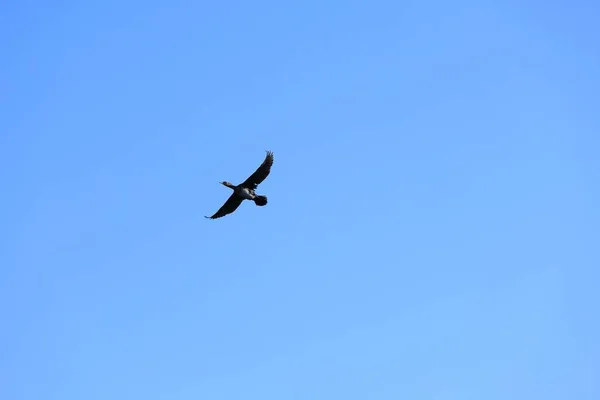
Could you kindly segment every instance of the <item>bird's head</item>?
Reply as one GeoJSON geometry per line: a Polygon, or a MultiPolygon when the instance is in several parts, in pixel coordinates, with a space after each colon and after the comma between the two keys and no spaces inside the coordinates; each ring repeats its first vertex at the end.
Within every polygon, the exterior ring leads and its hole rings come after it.
{"type": "Polygon", "coordinates": [[[234,184],[233,186],[230,182],[226,181],[222,181],[224,182],[219,182],[223,185],[227,187],[231,187],[230,188],[234,186],[234,184]]]}

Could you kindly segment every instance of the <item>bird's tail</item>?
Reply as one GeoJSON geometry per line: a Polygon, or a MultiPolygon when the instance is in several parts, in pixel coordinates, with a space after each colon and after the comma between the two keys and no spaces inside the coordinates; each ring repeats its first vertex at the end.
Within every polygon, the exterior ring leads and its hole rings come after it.
{"type": "Polygon", "coordinates": [[[267,197],[263,195],[257,195],[254,199],[255,204],[258,206],[263,206],[267,205],[268,201],[267,202],[267,197]]]}

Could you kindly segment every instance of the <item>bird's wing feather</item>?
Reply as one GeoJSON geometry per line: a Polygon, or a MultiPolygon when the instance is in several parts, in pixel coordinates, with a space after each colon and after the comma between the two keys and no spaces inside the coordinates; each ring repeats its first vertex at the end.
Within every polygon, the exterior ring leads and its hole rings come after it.
{"type": "Polygon", "coordinates": [[[246,179],[240,186],[251,188],[249,189],[255,190],[259,184],[263,182],[269,174],[274,161],[273,153],[271,151],[267,151],[267,154],[263,162],[251,176],[246,179]]]}
{"type": "Polygon", "coordinates": [[[215,214],[210,217],[205,218],[215,219],[220,218],[233,212],[237,209],[242,202],[243,198],[233,193],[215,214]]]}

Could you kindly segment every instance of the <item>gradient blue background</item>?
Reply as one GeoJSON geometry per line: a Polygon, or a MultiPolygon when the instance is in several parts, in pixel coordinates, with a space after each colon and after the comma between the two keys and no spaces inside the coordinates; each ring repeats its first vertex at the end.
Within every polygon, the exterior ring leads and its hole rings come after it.
{"type": "Polygon", "coordinates": [[[599,6],[591,1],[433,1],[237,2],[152,1],[54,2],[8,0],[0,5],[0,186],[0,398],[4,400],[225,399],[451,399],[596,400],[600,398],[600,250],[600,99],[599,6]],[[230,193],[217,181],[241,182],[261,163],[267,148],[275,152],[273,172],[259,189],[270,197],[268,208],[245,204],[233,215],[213,222],[202,218],[217,210],[230,193]]]}

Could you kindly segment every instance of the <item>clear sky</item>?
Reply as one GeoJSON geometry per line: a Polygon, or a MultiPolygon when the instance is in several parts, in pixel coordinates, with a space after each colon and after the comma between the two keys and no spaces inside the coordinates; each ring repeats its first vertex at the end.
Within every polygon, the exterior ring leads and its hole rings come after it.
{"type": "Polygon", "coordinates": [[[599,5],[591,1],[408,1],[232,1],[220,3],[189,1],[4,1],[0,7],[0,208],[0,398],[4,400],[268,399],[600,400],[600,249],[600,50],[599,5]],[[242,182],[262,161],[268,148],[276,154],[271,176],[258,188],[270,199],[266,208],[244,203],[235,214],[214,221],[203,218],[217,210],[231,192],[218,181],[242,182]]]}

